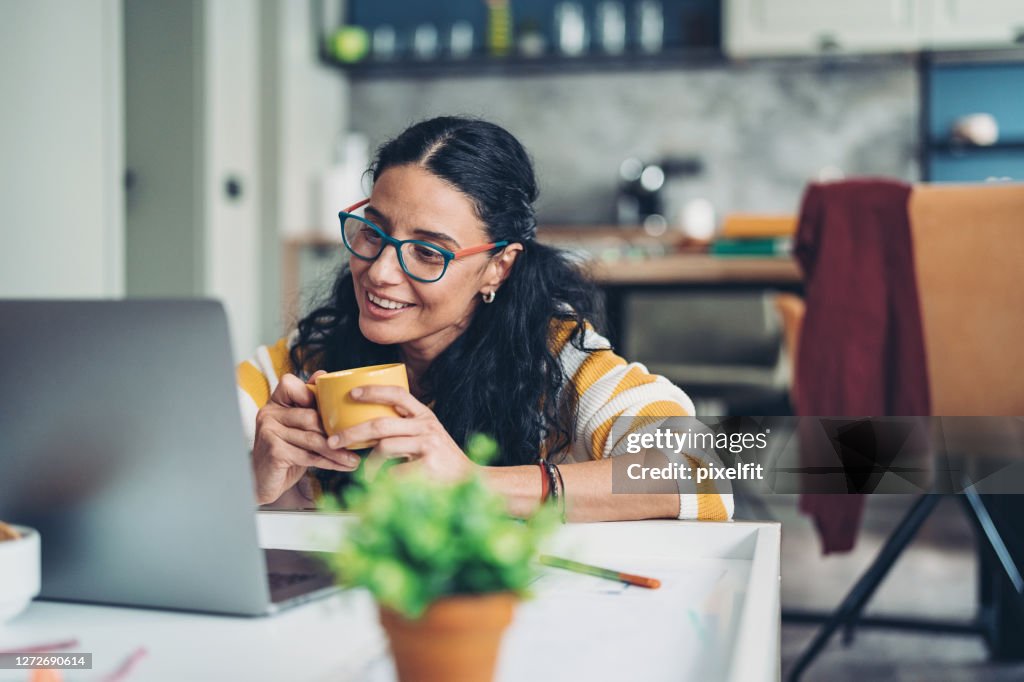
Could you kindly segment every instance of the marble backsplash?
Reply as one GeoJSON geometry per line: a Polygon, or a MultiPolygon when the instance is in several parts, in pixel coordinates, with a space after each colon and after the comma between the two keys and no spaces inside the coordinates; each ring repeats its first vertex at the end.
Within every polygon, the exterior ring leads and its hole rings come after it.
{"type": "Polygon", "coordinates": [[[472,114],[501,124],[518,136],[533,156],[541,183],[540,218],[545,223],[609,223],[614,217],[619,164],[632,155],[651,162],[667,157],[699,157],[705,169],[697,176],[670,179],[664,190],[666,214],[675,223],[685,202],[696,197],[710,199],[719,215],[733,211],[796,212],[805,183],[822,176],[878,175],[917,180],[918,75],[911,59],[895,57],[853,61],[783,60],[727,64],[672,70],[402,79],[355,80],[351,84],[348,123],[376,145],[417,120],[440,114],[472,114]]]}

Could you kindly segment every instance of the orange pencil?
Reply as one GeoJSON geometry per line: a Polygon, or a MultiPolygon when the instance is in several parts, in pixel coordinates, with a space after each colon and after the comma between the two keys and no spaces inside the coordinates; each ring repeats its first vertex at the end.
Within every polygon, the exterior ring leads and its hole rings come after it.
{"type": "Polygon", "coordinates": [[[658,589],[662,583],[657,579],[620,572],[549,555],[542,555],[538,558],[541,564],[580,573],[617,581],[650,589],[658,589]]]}

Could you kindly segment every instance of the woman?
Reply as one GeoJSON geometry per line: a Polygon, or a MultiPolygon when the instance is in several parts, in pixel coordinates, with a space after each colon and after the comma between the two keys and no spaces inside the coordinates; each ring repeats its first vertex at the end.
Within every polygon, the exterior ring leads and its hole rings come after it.
{"type": "Polygon", "coordinates": [[[241,364],[238,373],[247,425],[250,431],[258,500],[262,504],[308,506],[318,487],[308,469],[349,473],[359,465],[358,455],[344,447],[368,438],[379,441],[374,455],[409,457],[400,467],[419,467],[438,479],[458,479],[477,467],[461,450],[461,443],[474,431],[492,435],[500,446],[499,461],[483,470],[488,483],[507,498],[510,514],[529,515],[545,495],[562,494],[570,521],[657,518],[730,518],[733,501],[710,486],[683,488],[679,494],[612,495],[612,455],[619,452],[610,436],[616,417],[647,418],[693,415],[692,401],[672,383],[618,357],[588,323],[596,318],[595,289],[556,250],[537,242],[533,204],[538,193],[531,161],[520,143],[504,129],[480,120],[442,116],[416,124],[380,148],[372,168],[373,188],[361,221],[343,214],[343,233],[351,257],[338,276],[328,301],[299,322],[296,332],[241,364]],[[320,424],[312,394],[305,384],[320,372],[399,361],[407,366],[411,391],[382,386],[366,387],[356,399],[392,405],[402,418],[376,419],[328,439],[320,424]]]}

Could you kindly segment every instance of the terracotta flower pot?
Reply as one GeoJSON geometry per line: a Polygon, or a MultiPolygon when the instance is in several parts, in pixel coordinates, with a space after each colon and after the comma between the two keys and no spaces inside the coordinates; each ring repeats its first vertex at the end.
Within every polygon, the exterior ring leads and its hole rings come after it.
{"type": "Polygon", "coordinates": [[[512,617],[518,598],[512,592],[447,597],[432,604],[419,620],[409,620],[391,609],[379,607],[380,621],[389,638],[399,680],[403,682],[490,682],[493,678],[502,636],[512,617]]]}

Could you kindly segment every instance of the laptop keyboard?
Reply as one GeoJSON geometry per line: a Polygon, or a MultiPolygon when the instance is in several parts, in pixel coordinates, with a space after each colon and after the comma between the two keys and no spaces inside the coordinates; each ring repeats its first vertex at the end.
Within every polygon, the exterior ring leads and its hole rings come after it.
{"type": "Polygon", "coordinates": [[[272,572],[268,574],[269,584],[272,591],[282,590],[311,580],[323,577],[323,574],[309,573],[284,573],[272,572]]]}
{"type": "Polygon", "coordinates": [[[271,595],[271,600],[275,605],[303,598],[303,596],[321,592],[334,585],[334,577],[322,559],[312,554],[286,550],[268,549],[264,551],[267,563],[267,577],[271,595]]]}

